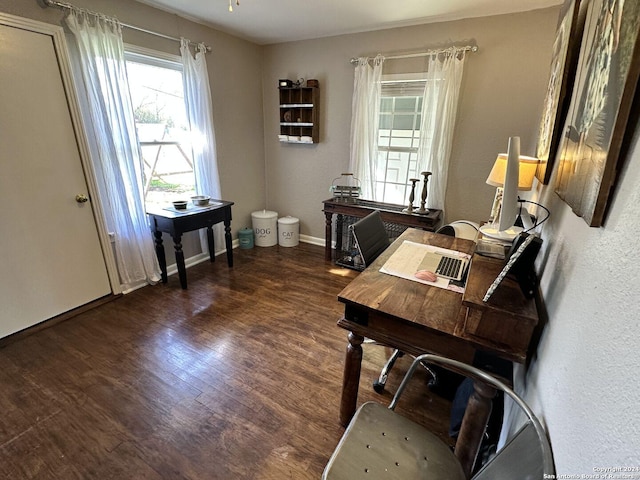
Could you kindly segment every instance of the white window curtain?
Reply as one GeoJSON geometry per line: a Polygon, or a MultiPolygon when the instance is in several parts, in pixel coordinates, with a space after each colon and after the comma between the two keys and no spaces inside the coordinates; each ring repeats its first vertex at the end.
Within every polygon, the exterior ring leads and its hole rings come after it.
{"type": "Polygon", "coordinates": [[[152,237],[144,209],[140,154],[136,134],[133,110],[129,94],[120,24],[114,19],[95,15],[79,9],[72,9],[65,20],[76,40],[79,57],[75,63],[84,85],[84,92],[80,92],[84,127],[89,141],[91,158],[107,227],[114,235],[115,253],[121,284],[126,291],[146,283],[154,283],[160,280],[160,273],[152,237]]]}
{"type": "Polygon", "coordinates": [[[350,159],[349,168],[351,173],[360,180],[362,189],[361,196],[367,199],[376,200],[376,161],[378,154],[378,133],[382,70],[384,62],[384,57],[378,54],[372,61],[373,65],[369,65],[369,58],[365,57],[358,58],[355,69],[350,142],[350,159]]]}
{"type": "MultiPolygon", "coordinates": [[[[191,53],[188,39],[181,38],[181,56],[183,65],[184,89],[184,95],[188,120],[190,125],[192,153],[197,194],[210,196],[215,199],[221,199],[221,190],[217,163],[216,142],[213,120],[211,93],[206,60],[206,48],[204,44],[199,44],[194,57],[191,53]]],[[[218,249],[225,245],[223,226],[217,223],[214,227],[214,242],[218,249]]],[[[202,231],[200,235],[202,251],[206,252],[208,248],[206,232],[202,231]]]]}
{"type": "Polygon", "coordinates": [[[427,171],[433,172],[428,185],[427,207],[437,209],[445,210],[445,202],[449,164],[452,145],[465,56],[465,49],[452,48],[443,53],[431,55],[428,60],[425,85],[418,155],[418,172],[427,171]]]}
{"type": "MultiPolygon", "coordinates": [[[[420,135],[420,145],[418,151],[418,172],[427,171],[433,172],[429,182],[427,203],[428,207],[444,210],[449,164],[465,57],[465,50],[453,47],[447,51],[428,56],[420,135]]],[[[358,58],[355,70],[352,109],[350,162],[350,169],[362,182],[362,197],[376,200],[376,166],[382,69],[385,57],[377,55],[370,66],[369,58],[358,58]]]]}

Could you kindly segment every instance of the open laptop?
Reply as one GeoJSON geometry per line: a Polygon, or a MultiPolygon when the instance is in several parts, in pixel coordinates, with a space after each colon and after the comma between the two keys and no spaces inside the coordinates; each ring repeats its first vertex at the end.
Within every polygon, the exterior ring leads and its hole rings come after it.
{"type": "Polygon", "coordinates": [[[440,277],[456,281],[460,281],[463,276],[469,263],[469,259],[464,257],[451,256],[437,252],[427,252],[419,265],[418,270],[424,270],[432,272],[440,277]]]}

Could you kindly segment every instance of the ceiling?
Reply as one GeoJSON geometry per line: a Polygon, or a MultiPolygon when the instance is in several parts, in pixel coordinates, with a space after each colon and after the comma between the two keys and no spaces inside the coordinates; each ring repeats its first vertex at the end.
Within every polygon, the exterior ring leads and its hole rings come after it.
{"type": "Polygon", "coordinates": [[[565,0],[240,0],[240,5],[236,5],[236,0],[232,0],[233,12],[229,13],[229,0],[136,0],[141,2],[184,17],[262,45],[384,29],[395,27],[534,10],[561,4],[565,0]]]}

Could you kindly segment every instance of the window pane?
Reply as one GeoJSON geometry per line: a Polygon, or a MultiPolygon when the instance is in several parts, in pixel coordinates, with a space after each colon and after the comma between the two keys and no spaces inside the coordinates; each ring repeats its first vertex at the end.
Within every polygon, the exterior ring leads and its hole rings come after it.
{"type": "Polygon", "coordinates": [[[143,181],[146,204],[158,204],[165,205],[176,199],[188,200],[195,192],[195,180],[188,136],[189,132],[183,95],[182,72],[175,68],[166,68],[137,61],[127,61],[127,70],[130,86],[130,92],[134,109],[136,124],[143,159],[143,181]]]}
{"type": "Polygon", "coordinates": [[[381,111],[385,113],[380,115],[379,146],[383,149],[379,151],[376,167],[377,182],[376,187],[377,198],[383,202],[404,205],[408,204],[408,196],[410,191],[409,178],[420,178],[417,165],[417,151],[419,146],[422,97],[415,94],[408,95],[400,89],[396,88],[390,96],[381,99],[381,111]]]}
{"type": "Polygon", "coordinates": [[[384,187],[384,194],[382,197],[382,202],[401,205],[408,204],[408,201],[405,195],[406,189],[406,185],[402,185],[392,184],[387,183],[384,187]]]}
{"type": "Polygon", "coordinates": [[[404,112],[408,111],[411,112],[415,111],[416,107],[416,103],[417,97],[396,97],[395,102],[395,112],[404,112]]]}
{"type": "Polygon", "coordinates": [[[393,126],[394,130],[414,130],[415,114],[406,115],[403,114],[394,116],[393,126]]]}
{"type": "MultiPolygon", "coordinates": [[[[409,136],[401,136],[399,137],[393,137],[391,140],[391,147],[403,147],[407,148],[412,147],[412,138],[409,136]]],[[[408,133],[412,133],[411,131],[408,133]]],[[[397,133],[397,130],[396,132],[393,133],[397,133]]]]}
{"type": "Polygon", "coordinates": [[[380,118],[379,127],[381,129],[391,129],[393,124],[393,116],[390,114],[380,114],[380,118]]]}
{"type": "Polygon", "coordinates": [[[380,111],[383,112],[389,112],[393,111],[393,97],[382,97],[381,100],[380,111]]]}

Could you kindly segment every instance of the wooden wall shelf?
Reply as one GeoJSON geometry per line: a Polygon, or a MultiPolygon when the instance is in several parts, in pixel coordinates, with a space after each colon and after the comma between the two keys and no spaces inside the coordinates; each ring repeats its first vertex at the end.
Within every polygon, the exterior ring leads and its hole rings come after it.
{"type": "Polygon", "coordinates": [[[319,101],[319,87],[279,87],[280,113],[280,128],[279,139],[281,143],[290,143],[313,144],[319,142],[319,117],[318,113],[319,101]]]}

